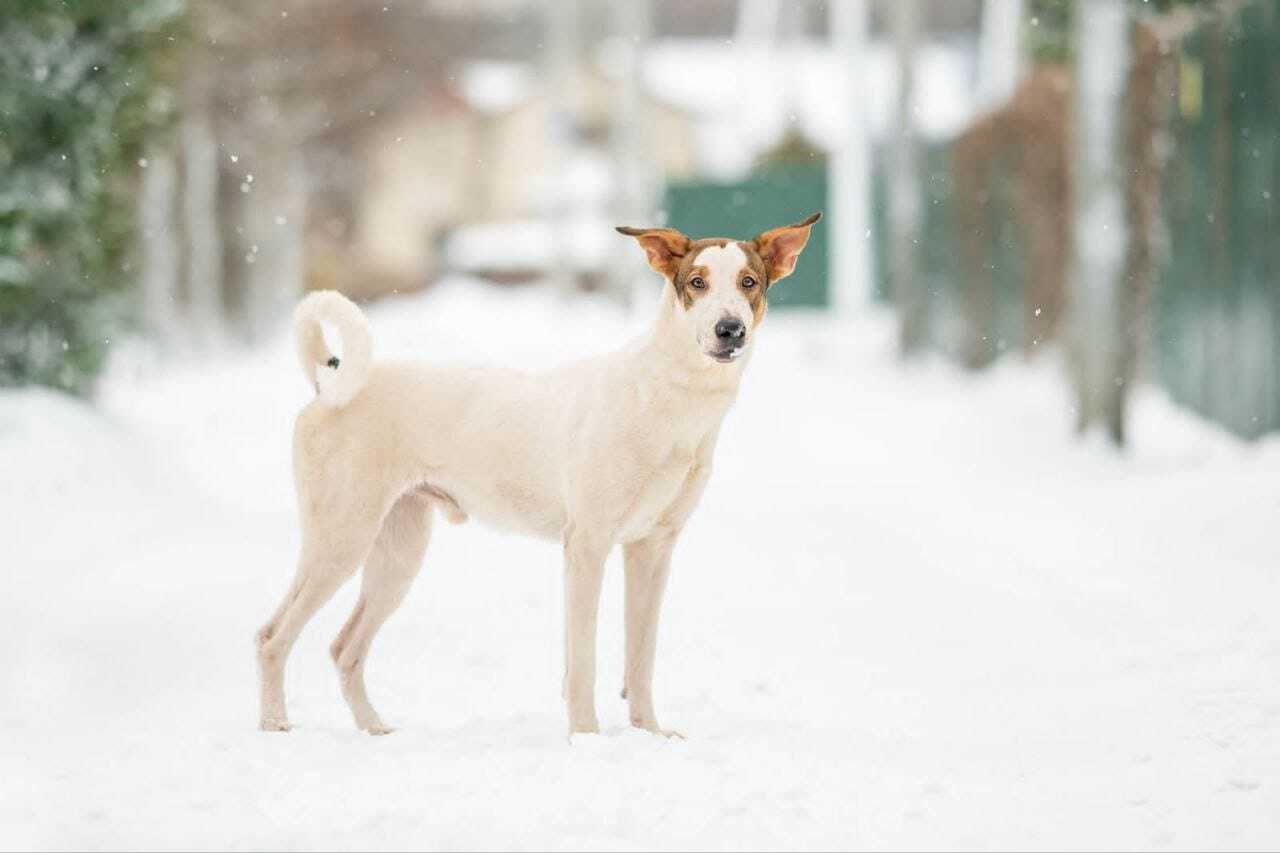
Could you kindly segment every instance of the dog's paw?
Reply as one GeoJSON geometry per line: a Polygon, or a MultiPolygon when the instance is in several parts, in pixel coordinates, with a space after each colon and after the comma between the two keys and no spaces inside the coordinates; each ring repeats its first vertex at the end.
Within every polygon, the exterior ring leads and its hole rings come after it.
{"type": "Polygon", "coordinates": [[[686,736],[677,730],[660,728],[656,723],[648,724],[637,722],[633,722],[632,727],[645,732],[668,739],[687,740],[686,736]]]}
{"type": "Polygon", "coordinates": [[[657,736],[670,740],[687,740],[686,736],[680,732],[674,729],[648,728],[643,730],[657,736]]]}
{"type": "Polygon", "coordinates": [[[597,751],[607,748],[611,735],[596,731],[571,731],[566,740],[572,749],[577,751],[584,748],[586,752],[597,751]]]}
{"type": "Polygon", "coordinates": [[[287,720],[276,718],[265,718],[260,721],[259,727],[261,731],[268,732],[287,732],[291,730],[292,726],[287,720]]]}
{"type": "Polygon", "coordinates": [[[372,736],[381,736],[391,734],[397,730],[393,727],[379,723],[381,724],[372,725],[365,728],[366,733],[372,736]]]}

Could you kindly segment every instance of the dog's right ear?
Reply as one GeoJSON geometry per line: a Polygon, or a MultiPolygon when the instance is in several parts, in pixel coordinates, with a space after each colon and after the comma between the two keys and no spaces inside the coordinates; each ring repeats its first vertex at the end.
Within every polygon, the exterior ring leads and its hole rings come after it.
{"type": "Polygon", "coordinates": [[[645,250],[650,265],[653,269],[669,279],[673,278],[679,267],[680,261],[689,250],[691,243],[689,238],[677,230],[668,228],[656,229],[644,229],[619,226],[615,229],[620,233],[635,238],[645,250]]]}

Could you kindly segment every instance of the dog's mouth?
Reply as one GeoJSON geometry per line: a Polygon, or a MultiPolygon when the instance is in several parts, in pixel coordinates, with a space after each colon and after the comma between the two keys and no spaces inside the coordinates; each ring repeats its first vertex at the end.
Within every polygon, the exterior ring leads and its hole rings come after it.
{"type": "Polygon", "coordinates": [[[731,363],[739,359],[745,351],[745,347],[739,347],[735,348],[731,348],[714,351],[707,353],[714,361],[725,364],[731,363]]]}

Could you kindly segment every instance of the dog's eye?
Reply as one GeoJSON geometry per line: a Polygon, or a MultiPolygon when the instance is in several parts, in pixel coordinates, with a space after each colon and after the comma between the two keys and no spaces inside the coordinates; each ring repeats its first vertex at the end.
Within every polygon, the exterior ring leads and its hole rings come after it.
{"type": "Polygon", "coordinates": [[[688,282],[690,286],[696,289],[703,289],[707,286],[705,280],[699,276],[694,276],[688,282]]]}
{"type": "Polygon", "coordinates": [[[756,285],[756,281],[753,277],[749,276],[745,276],[742,280],[741,284],[743,288],[751,288],[756,285]]]}

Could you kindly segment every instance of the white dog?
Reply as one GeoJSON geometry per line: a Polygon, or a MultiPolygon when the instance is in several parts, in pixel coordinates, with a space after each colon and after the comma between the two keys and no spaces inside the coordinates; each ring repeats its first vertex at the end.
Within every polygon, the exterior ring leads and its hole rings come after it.
{"type": "Polygon", "coordinates": [[[372,364],[370,331],[359,308],[335,292],[312,293],[299,304],[295,319],[299,357],[319,396],[298,414],[294,437],[294,463],[303,539],[295,578],[277,611],[256,636],[261,680],[261,729],[288,730],[282,675],[289,652],[308,619],[364,564],[360,600],[330,649],[358,728],[374,734],[390,732],[367,698],[362,670],[374,636],[400,603],[420,567],[430,536],[434,507],[456,522],[469,517],[563,542],[565,564],[566,665],[563,689],[571,733],[599,731],[594,699],[597,613],[605,558],[616,543],[625,548],[625,688],[632,725],[661,733],[651,697],[658,616],[675,542],[705,488],[722,419],[733,402],[755,329],[765,316],[767,288],[791,273],[819,213],[802,222],[768,231],[752,240],[690,239],[674,229],[617,229],[642,244],[651,266],[666,279],[657,322],[649,334],[618,352],[538,374],[498,369],[445,369],[409,364],[372,364]],[[322,320],[339,328],[344,352],[341,361],[329,353],[321,333],[322,320]]]}

